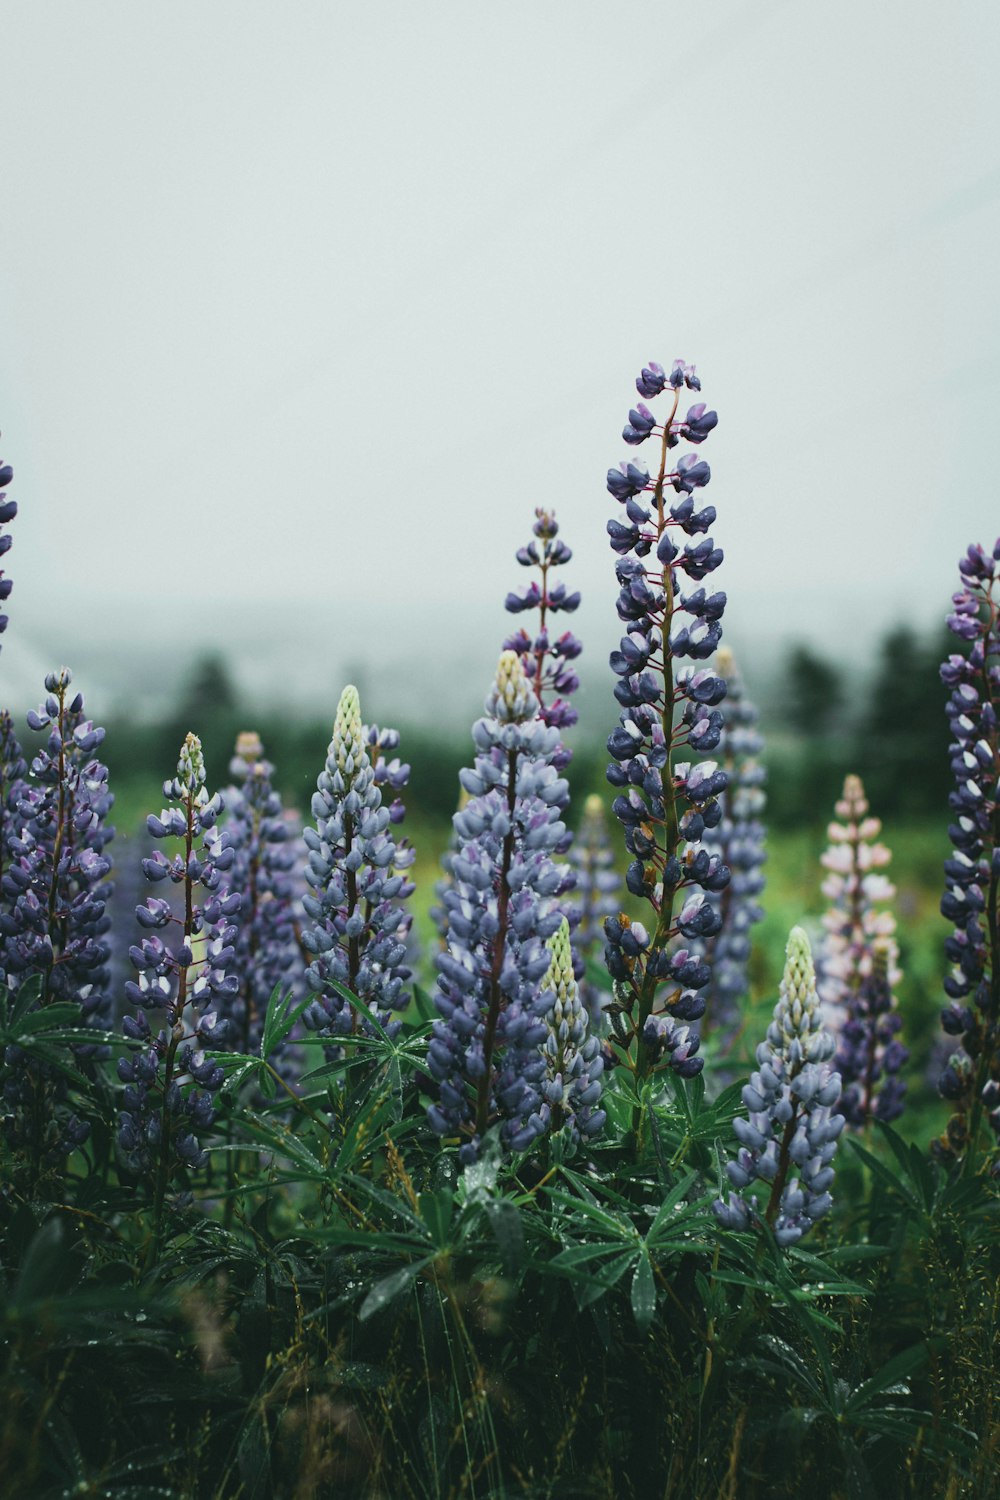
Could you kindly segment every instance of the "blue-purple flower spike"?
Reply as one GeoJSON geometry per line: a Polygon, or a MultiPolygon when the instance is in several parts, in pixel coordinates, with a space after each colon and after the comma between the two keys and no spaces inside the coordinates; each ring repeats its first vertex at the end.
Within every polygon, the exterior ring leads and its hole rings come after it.
{"type": "Polygon", "coordinates": [[[406,842],[397,844],[390,830],[394,810],[383,806],[382,785],[398,790],[405,782],[409,768],[384,759],[384,750],[394,748],[399,738],[390,731],[369,730],[362,722],[357,688],[348,685],[341,695],[324,771],[320,774],[311,807],[317,825],[303,832],[309,855],[306,877],[311,890],[302,901],[313,924],[303,932],[303,944],[314,957],[306,975],[318,998],[305,1011],[304,1022],[319,1035],[333,1039],[358,1031],[362,1018],[341,991],[347,990],[371,1009],[383,1027],[409,1002],[406,940],[412,919],[403,904],[414,888],[403,873],[413,862],[414,852],[406,842]],[[382,751],[373,763],[368,750],[382,751]]]}
{"type": "Polygon", "coordinates": [[[712,1204],[720,1224],[739,1231],[763,1220],[771,1226],[779,1245],[794,1245],[831,1207],[832,1164],[845,1116],[833,1112],[840,1096],[841,1078],[829,1065],[835,1049],[833,1037],[823,1027],[809,942],[804,930],[796,926],[790,933],[779,997],[765,1041],[756,1048],[757,1068],[742,1091],[749,1118],[735,1117],[732,1128],[741,1146],[736,1158],[726,1164],[726,1173],[736,1191],[712,1204]],[[755,1195],[744,1199],[739,1193],[756,1181],[770,1188],[763,1212],[755,1195]]]}
{"type": "Polygon", "coordinates": [[[700,758],[719,747],[723,721],[718,707],[727,689],[721,676],[702,665],[718,647],[726,594],[707,591],[701,582],[722,563],[722,553],[705,534],[715,518],[714,506],[696,507],[695,493],[710,481],[710,468],[689,449],[674,459],[673,450],[684,441],[699,446],[718,418],[700,403],[679,416],[679,390],[701,388],[693,368],[677,360],[670,375],[651,363],[639,377],[638,388],[652,399],[658,386],[669,404],[660,423],[643,403],[631,411],[623,436],[634,447],[656,434],[659,451],[655,477],[631,459],[608,472],[607,488],[624,509],[624,519],[607,522],[620,588],[617,610],[627,632],[611,658],[622,716],[608,743],[608,780],[620,791],[613,805],[632,859],[625,879],[630,892],[649,901],[654,917],[650,928],[619,915],[606,921],[606,960],[615,985],[615,1001],[610,1008],[614,1037],[621,1055],[638,1080],[666,1065],[688,1078],[701,1070],[697,1037],[689,1024],[703,1015],[709,968],[688,944],[715,936],[721,920],[709,896],[725,890],[730,872],[717,852],[703,842],[705,832],[718,826],[727,774],[713,761],[700,758]],[[673,756],[683,748],[692,759],[676,763],[673,756]]]}
{"type": "Polygon", "coordinates": [[[946,1034],[962,1039],[939,1080],[940,1092],[956,1109],[935,1148],[941,1159],[974,1162],[984,1112],[1000,1146],[1000,760],[1000,539],[991,553],[972,545],[959,564],[963,587],[953,596],[954,610],[948,618],[949,629],[967,645],[967,651],[950,655],[941,668],[942,679],[951,690],[947,711],[952,734],[950,750],[955,786],[948,799],[954,818],[948,831],[955,852],[945,865],[947,884],[941,903],[941,912],[955,927],[945,949],[953,968],[944,985],[952,1003],[941,1013],[946,1034]]]}
{"type": "MultiPolygon", "coordinates": [[[[16,516],[18,508],[17,502],[8,498],[6,491],[13,478],[13,468],[0,459],[0,560],[9,551],[12,544],[12,536],[5,529],[16,516]]],[[[0,637],[5,632],[8,624],[8,617],[2,607],[10,595],[12,588],[12,580],[6,576],[4,569],[0,566],[0,637]]]]}
{"type": "Polygon", "coordinates": [[[437,960],[439,974],[436,1004],[439,1012],[428,1051],[428,1069],[438,1088],[438,1100],[429,1109],[430,1124],[440,1135],[462,1138],[461,1159],[475,1161],[487,1129],[499,1124],[502,1142],[511,1150],[524,1150],[550,1127],[551,1109],[541,1090],[547,1067],[542,1049],[554,996],[541,985],[552,960],[545,943],[563,921],[556,903],[571,881],[568,866],[553,862],[566,836],[559,813],[567,788],[552,762],[560,741],[558,728],[543,723],[520,657],[512,651],[502,653],[485,713],[472,730],[477,751],[474,766],[460,775],[470,801],[454,816],[455,848],[450,857],[451,884],[443,890],[447,943],[437,960]]]}
{"type": "Polygon", "coordinates": [[[27,768],[16,734],[10,712],[0,709],[0,983],[6,978],[4,950],[4,919],[10,917],[14,902],[3,888],[3,877],[11,858],[10,843],[20,832],[18,805],[23,789],[27,768]]]}
{"type": "Polygon", "coordinates": [[[719,897],[721,928],[717,935],[690,946],[700,952],[712,974],[702,994],[707,1008],[700,1032],[732,1036],[740,1021],[740,1002],[748,993],[752,927],[764,918],[760,898],[764,888],[765,832],[761,817],[767,799],[763,788],[767,775],[759,760],[764,741],[757,728],[757,711],[746,695],[742,679],[729,648],[720,647],[714,664],[727,689],[722,707],[723,731],[716,755],[729,780],[720,798],[723,814],[717,826],[704,832],[703,846],[716,853],[731,872],[731,880],[719,897]]]}
{"type": "Polygon", "coordinates": [[[604,1060],[599,1037],[591,1030],[588,1012],[581,999],[574,974],[569,925],[565,917],[548,943],[552,961],[542,987],[553,998],[546,1014],[546,1035],[542,1045],[545,1061],[545,1073],[541,1086],[542,1095],[550,1111],[550,1127],[553,1133],[563,1128],[573,1143],[596,1135],[605,1123],[606,1113],[600,1106],[604,1060]]]}
{"type": "MultiPolygon", "coordinates": [[[[296,936],[294,873],[296,856],[291,827],[277,791],[272,786],[273,765],[265,759],[260,737],[251,731],[239,734],[230,770],[236,784],[225,796],[226,824],[235,854],[228,883],[243,896],[232,968],[239,980],[239,988],[227,1007],[226,1017],[232,1021],[231,1043],[239,1052],[255,1052],[259,1047],[268,1004],[275,988],[298,999],[305,995],[305,966],[296,936]]],[[[273,1061],[290,1046],[287,1039],[273,1056],[273,1061]]]]}
{"type": "MultiPolygon", "coordinates": [[[[504,641],[504,650],[514,650],[522,659],[525,671],[539,705],[539,716],[545,724],[564,729],[577,723],[578,713],[566,700],[578,689],[579,679],[572,664],[583,650],[579,641],[568,629],[555,637],[549,626],[549,614],[574,612],[580,604],[580,592],[569,593],[564,584],[550,584],[550,571],[572,559],[571,549],[558,536],[558,526],[553,512],[538,507],[533,531],[535,539],[516,553],[521,566],[538,568],[541,577],[521,593],[509,592],[505,602],[506,610],[516,614],[537,610],[539,618],[534,636],[523,628],[504,641]]],[[[562,764],[568,763],[571,754],[564,750],[562,764]]]]}
{"type": "MultiPolygon", "coordinates": [[[[78,1006],[80,1025],[106,1027],[109,1021],[107,902],[111,894],[109,859],[105,851],[115,832],[106,822],[113,800],[107,788],[107,769],[93,756],[105,733],[83,717],[83,695],[69,691],[73,674],[65,668],[46,677],[46,700],[27,716],[30,728],[45,735],[45,742],[32,759],[30,778],[25,777],[16,742],[9,731],[5,781],[0,964],[11,992],[33,977],[39,981],[38,1008],[60,1001],[78,1006]]],[[[4,1096],[8,1110],[5,1122],[8,1138],[29,1150],[36,1164],[54,1164],[87,1137],[89,1127],[67,1115],[65,1079],[11,1046],[5,1054],[4,1096]]],[[[74,1049],[80,1062],[92,1057],[99,1047],[81,1044],[74,1049]]]]}
{"type": "Polygon", "coordinates": [[[135,1045],[130,1056],[119,1058],[118,1072],[124,1086],[118,1138],[123,1162],[132,1174],[152,1177],[157,1223],[169,1183],[179,1169],[200,1167],[208,1159],[201,1142],[215,1120],[213,1097],[223,1082],[224,1072],[205,1051],[226,1041],[230,1028],[224,1017],[240,987],[238,977],[231,971],[243,898],[227,881],[235,859],[230,834],[217,826],[223,798],[207,793],[201,742],[189,733],[181,750],[176,776],[164,783],[165,809],[146,820],[151,837],[169,842],[177,852],[166,855],[158,851],[142,863],[148,882],[166,892],[172,884],[180,897],[178,916],[166,896],[150,896],[136,910],[137,921],[147,935],[129,951],[138,979],[126,983],[126,995],[135,1012],[123,1020],[124,1035],[135,1045]]]}

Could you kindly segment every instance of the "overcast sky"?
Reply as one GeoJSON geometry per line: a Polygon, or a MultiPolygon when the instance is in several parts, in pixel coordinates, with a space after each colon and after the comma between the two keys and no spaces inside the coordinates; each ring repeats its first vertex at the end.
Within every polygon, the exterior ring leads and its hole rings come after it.
{"type": "Polygon", "coordinates": [[[0,454],[16,468],[11,620],[0,666],[6,696],[26,701],[45,667],[70,660],[95,712],[115,704],[143,660],[146,697],[167,691],[177,669],[212,641],[235,648],[241,680],[262,696],[293,689],[331,703],[345,674],[364,671],[377,696],[426,680],[427,720],[457,674],[478,700],[491,674],[507,588],[527,581],[512,559],[539,504],[554,506],[575,556],[564,576],[586,596],[576,624],[593,667],[616,637],[604,472],[625,453],[619,434],[643,361],[695,360],[721,424],[708,445],[731,640],[751,651],[802,632],[844,659],[864,658],[876,633],[901,616],[929,626],[947,599],[964,545],[1000,533],[996,455],[1000,238],[1000,9],[994,0],[664,1],[383,2],[0,0],[4,108],[0,133],[0,454]]]}

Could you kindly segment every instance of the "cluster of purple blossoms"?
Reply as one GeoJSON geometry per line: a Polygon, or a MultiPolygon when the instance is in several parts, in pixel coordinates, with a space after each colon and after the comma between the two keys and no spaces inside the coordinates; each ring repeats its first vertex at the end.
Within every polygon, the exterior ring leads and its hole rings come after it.
{"type": "Polygon", "coordinates": [[[600,1105],[604,1059],[599,1037],[591,1030],[588,1012],[581,999],[575,978],[568,920],[564,918],[549,941],[550,967],[542,983],[542,990],[553,998],[545,1016],[546,1034],[542,1047],[546,1071],[541,1082],[541,1093],[549,1111],[548,1126],[553,1133],[565,1128],[571,1140],[589,1139],[602,1128],[607,1115],[600,1105]]]}
{"type": "MultiPolygon", "coordinates": [[[[261,739],[255,732],[240,733],[229,769],[236,783],[225,795],[226,825],[235,855],[228,882],[242,897],[233,967],[240,984],[226,1011],[236,1049],[245,1053],[258,1050],[270,997],[277,987],[285,995],[302,996],[305,992],[304,964],[296,935],[294,830],[285,814],[280,795],[272,786],[273,766],[264,757],[261,739]]],[[[286,1051],[289,1045],[287,1037],[278,1052],[286,1051]]]]}
{"type": "Polygon", "coordinates": [[[719,1222],[729,1229],[742,1230],[763,1219],[772,1228],[779,1245],[794,1245],[831,1207],[832,1162],[845,1121],[844,1115],[832,1113],[840,1097],[841,1079],[829,1064],[835,1049],[834,1039],[823,1027],[809,942],[805,932],[797,926],[790,933],[780,994],[765,1040],[756,1050],[758,1067],[741,1093],[749,1118],[734,1118],[733,1129],[741,1146],[736,1158],[725,1165],[732,1186],[740,1191],[757,1180],[771,1189],[762,1214],[756,1195],[747,1200],[734,1191],[712,1205],[719,1222]]]}
{"type": "Polygon", "coordinates": [[[11,857],[10,842],[17,834],[19,826],[17,807],[22,791],[27,769],[10,713],[5,709],[0,711],[0,982],[5,982],[5,941],[2,934],[2,916],[9,913],[10,901],[3,890],[3,876],[11,857]]]}
{"type": "Polygon", "coordinates": [[[135,912],[145,937],[129,951],[138,978],[126,983],[126,995],[136,1012],[123,1020],[124,1035],[136,1045],[130,1056],[119,1058],[118,1073],[124,1085],[118,1137],[123,1163],[136,1177],[152,1173],[158,1209],[176,1167],[198,1168],[208,1159],[200,1140],[215,1122],[213,1098],[224,1080],[224,1071],[205,1050],[227,1040],[231,1029],[228,1021],[240,983],[232,971],[243,895],[228,882],[236,858],[230,834],[217,826],[223,798],[207,793],[201,742],[189,733],[181,750],[176,777],[163,783],[167,808],[147,819],[148,832],[155,840],[170,840],[177,850],[168,856],[158,851],[141,863],[148,881],[158,887],[165,881],[177,888],[182,913],[175,916],[170,900],[151,896],[135,912]],[[179,927],[175,942],[166,934],[179,927]]]}
{"type": "Polygon", "coordinates": [[[732,1035],[740,1021],[739,1003],[749,990],[748,968],[751,952],[751,928],[764,917],[759,898],[764,890],[765,830],[761,818],[766,803],[766,772],[759,760],[764,741],[756,726],[759,713],[746,694],[741,676],[729,648],[719,647],[714,666],[727,687],[723,705],[723,731],[718,748],[718,759],[729,781],[720,798],[722,816],[715,828],[706,830],[703,841],[731,871],[731,879],[719,898],[720,931],[700,945],[700,951],[712,974],[703,994],[707,1006],[701,1035],[711,1026],[718,1033],[732,1035]]]}
{"type": "Polygon", "coordinates": [[[698,447],[716,426],[718,416],[699,402],[678,416],[680,388],[701,389],[693,368],[676,361],[669,376],[655,363],[644,368],[636,383],[640,394],[648,399],[666,390],[671,404],[661,424],[643,402],[631,411],[622,437],[633,446],[658,435],[659,457],[655,478],[643,467],[629,461],[608,472],[607,488],[625,510],[625,520],[607,522],[620,586],[617,610],[627,632],[609,661],[618,679],[614,694],[623,711],[609,742],[608,781],[621,791],[613,805],[632,858],[625,879],[630,892],[649,901],[655,915],[652,930],[621,915],[605,922],[607,967],[615,983],[615,1001],[609,1008],[615,1039],[639,1077],[668,1064],[685,1078],[701,1070],[697,1035],[690,1025],[704,1013],[709,969],[693,946],[717,935],[721,920],[708,895],[722,893],[731,877],[718,852],[704,843],[704,834],[719,825],[726,774],[713,760],[673,761],[682,746],[694,757],[713,751],[720,743],[725,682],[715,671],[697,665],[712,656],[719,644],[726,594],[707,591],[701,582],[722,563],[723,554],[705,534],[716,517],[714,506],[696,508],[695,493],[710,482],[710,467],[690,449],[675,459],[672,451],[683,441],[698,447]],[[687,659],[675,676],[675,663],[687,659]]]}
{"type": "Polygon", "coordinates": [[[840,1029],[840,1007],[856,994],[873,969],[873,956],[877,946],[887,954],[890,986],[899,983],[898,949],[894,936],[897,922],[885,904],[895,898],[895,889],[884,872],[891,861],[891,851],[878,840],[882,830],[881,820],[869,815],[869,807],[860,777],[850,774],[845,778],[842,796],[835,805],[837,820],[828,825],[829,846],[820,859],[828,873],[821,888],[830,905],[822,920],[825,931],[819,966],[818,991],[832,1029],[840,1029]]]}
{"type": "MultiPolygon", "coordinates": [[[[93,756],[105,733],[83,717],[83,695],[70,693],[72,674],[65,668],[45,678],[46,700],[27,716],[30,729],[46,733],[45,742],[33,758],[28,779],[10,723],[6,729],[2,896],[0,907],[0,964],[9,990],[16,991],[32,975],[41,980],[36,1007],[62,1002],[77,1005],[82,1026],[105,1026],[109,1023],[108,944],[111,863],[105,851],[115,832],[106,822],[113,800],[107,786],[107,769],[93,756]]],[[[5,1051],[6,1134],[40,1160],[55,1162],[88,1137],[89,1126],[64,1115],[65,1083],[52,1069],[32,1061],[13,1045],[5,1051]]],[[[80,1061],[94,1056],[99,1048],[81,1043],[75,1050],[80,1061]]]]}
{"type": "Polygon", "coordinates": [[[883,904],[892,900],[896,891],[884,872],[891,860],[890,850],[879,841],[881,821],[871,816],[860,777],[848,774],[835,810],[838,820],[828,825],[829,847],[820,859],[828,873],[821,887],[830,904],[823,918],[825,934],[820,958],[818,988],[826,1020],[837,1041],[836,1065],[843,1079],[842,1105],[849,1124],[861,1128],[874,1117],[889,1122],[902,1113],[906,1085],[899,1075],[909,1053],[896,1037],[901,1025],[893,991],[900,978],[895,916],[883,904]]]}
{"type": "Polygon", "coordinates": [[[945,1032],[962,1040],[938,1081],[941,1094],[957,1106],[935,1150],[946,1161],[975,1151],[984,1110],[1000,1143],[1000,791],[997,784],[1000,773],[1000,602],[996,596],[1000,574],[1000,539],[990,555],[980,546],[971,546],[959,564],[963,587],[953,596],[954,610],[947,620],[950,630],[968,646],[968,652],[951,654],[941,668],[942,679],[951,690],[947,710],[952,736],[950,751],[955,786],[948,798],[954,818],[948,829],[954,852],[945,865],[947,884],[940,911],[955,927],[945,949],[953,968],[944,985],[952,1003],[941,1013],[945,1032]]]}
{"type": "MultiPolygon", "coordinates": [[[[12,544],[12,538],[9,532],[5,532],[3,528],[16,517],[18,508],[16,501],[7,499],[6,488],[13,480],[13,468],[0,459],[0,560],[9,551],[12,544]]],[[[12,591],[12,580],[6,576],[4,570],[0,566],[0,606],[4,604],[12,591]]],[[[8,624],[8,617],[0,607],[0,636],[5,632],[8,624]]]]}
{"type": "Polygon", "coordinates": [[[459,1153],[464,1162],[475,1160],[487,1129],[498,1124],[503,1143],[514,1151],[525,1149],[548,1129],[552,1113],[542,1091],[547,1066],[542,1047],[548,1034],[547,1019],[555,997],[542,986],[552,960],[546,943],[563,921],[556,903],[572,882],[568,865],[554,863],[567,833],[559,815],[568,791],[552,760],[559,744],[559,729],[543,722],[521,658],[513,651],[502,653],[484,716],[474,726],[475,766],[460,775],[470,801],[454,816],[455,846],[450,858],[451,883],[441,892],[446,911],[447,944],[438,957],[437,1019],[428,1051],[428,1068],[439,1094],[429,1111],[430,1124],[438,1134],[465,1137],[459,1153]]]}
{"type": "MultiPolygon", "coordinates": [[[[603,800],[592,793],[585,799],[583,816],[568,855],[574,878],[573,894],[568,913],[573,932],[575,957],[585,966],[588,959],[596,954],[599,944],[603,947],[604,921],[618,913],[622,881],[616,867],[603,800]]],[[[581,979],[579,989],[593,1026],[599,1026],[602,1019],[602,997],[600,991],[586,979],[581,979]]]]}
{"type": "Polygon", "coordinates": [[[382,786],[401,790],[410,768],[384,756],[399,743],[395,732],[367,728],[362,722],[357,688],[348,685],[340,697],[324,772],[320,774],[311,807],[317,825],[303,831],[309,854],[306,879],[311,889],[302,902],[314,925],[302,932],[303,945],[314,957],[306,976],[317,997],[305,1011],[304,1022],[319,1035],[333,1039],[358,1031],[362,1019],[343,991],[360,999],[384,1027],[408,1002],[407,940],[412,919],[403,904],[414,888],[404,873],[413,862],[414,852],[406,842],[396,844],[389,825],[401,816],[401,806],[383,807],[382,786]],[[377,753],[373,764],[368,748],[377,753]]]}
{"type": "MultiPolygon", "coordinates": [[[[558,536],[558,526],[553,512],[537,508],[533,530],[535,539],[516,553],[521,566],[538,568],[541,581],[533,581],[525,591],[508,593],[505,603],[506,610],[516,614],[537,609],[539,613],[536,635],[532,636],[523,628],[504,641],[503,650],[513,650],[521,657],[539,707],[539,716],[546,725],[564,729],[577,723],[578,713],[566,700],[579,687],[579,679],[571,663],[580,655],[582,648],[578,639],[568,630],[553,639],[548,624],[548,614],[575,612],[580,602],[580,592],[568,593],[565,584],[549,584],[549,570],[570,561],[572,550],[558,536]]],[[[562,750],[560,769],[569,761],[569,752],[562,750]]]]}

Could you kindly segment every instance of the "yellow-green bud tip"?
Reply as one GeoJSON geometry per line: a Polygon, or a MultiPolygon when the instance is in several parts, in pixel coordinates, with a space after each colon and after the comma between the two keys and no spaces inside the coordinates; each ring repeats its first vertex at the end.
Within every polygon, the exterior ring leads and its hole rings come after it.
{"type": "Polygon", "coordinates": [[[354,685],[347,685],[343,690],[339,701],[333,731],[333,749],[338,769],[347,781],[352,781],[360,767],[365,753],[362,741],[362,725],[360,703],[358,691],[354,685]]]}

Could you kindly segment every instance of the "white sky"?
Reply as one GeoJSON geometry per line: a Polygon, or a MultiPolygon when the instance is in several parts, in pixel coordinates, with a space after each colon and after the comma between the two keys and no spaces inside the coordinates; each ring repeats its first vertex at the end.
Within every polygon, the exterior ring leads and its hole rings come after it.
{"type": "Polygon", "coordinates": [[[504,5],[191,0],[0,0],[4,103],[0,137],[0,453],[16,467],[12,615],[0,665],[5,694],[28,701],[44,668],[68,659],[99,714],[147,662],[146,695],[159,693],[205,643],[234,645],[243,680],[262,695],[311,687],[319,703],[332,702],[344,674],[365,669],[383,695],[426,680],[425,720],[448,700],[482,697],[503,631],[502,596],[528,579],[512,560],[539,503],[554,506],[576,558],[563,575],[586,596],[575,622],[593,671],[617,636],[604,471],[626,453],[619,436],[639,366],[648,359],[696,361],[721,424],[708,444],[731,639],[750,648],[802,632],[844,659],[867,656],[873,635],[902,615],[929,625],[947,599],[964,545],[1000,532],[995,468],[1000,244],[1000,9],[993,0],[839,0],[838,4],[768,0],[505,0],[504,5]]]}

